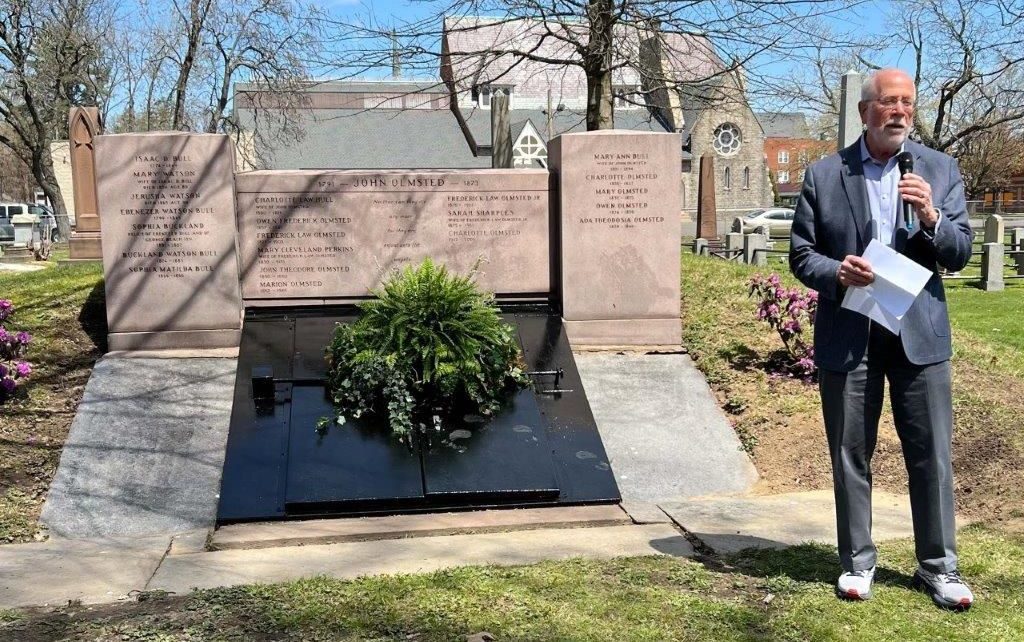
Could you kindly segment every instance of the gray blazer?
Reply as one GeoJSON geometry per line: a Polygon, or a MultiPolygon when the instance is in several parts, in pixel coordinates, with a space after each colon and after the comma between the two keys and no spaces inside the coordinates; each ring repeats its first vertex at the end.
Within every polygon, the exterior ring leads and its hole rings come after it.
{"type": "MultiPolygon", "coordinates": [[[[839,307],[846,290],[837,281],[838,268],[846,255],[861,255],[873,236],[874,224],[871,217],[858,139],[852,146],[811,165],[806,172],[792,228],[789,261],[792,272],[803,284],[819,292],[819,303],[814,332],[815,362],[820,368],[847,373],[859,364],[867,347],[869,328],[868,317],[839,307]]],[[[907,238],[905,230],[898,230],[896,247],[904,254],[934,273],[903,319],[901,337],[906,355],[912,363],[921,365],[945,361],[952,356],[949,321],[944,290],[938,271],[939,266],[956,272],[964,268],[971,256],[973,233],[969,225],[962,178],[956,161],[949,156],[908,140],[903,148],[914,155],[914,173],[923,177],[932,188],[934,206],[941,211],[942,220],[934,234],[925,232],[917,224],[907,238]]]]}

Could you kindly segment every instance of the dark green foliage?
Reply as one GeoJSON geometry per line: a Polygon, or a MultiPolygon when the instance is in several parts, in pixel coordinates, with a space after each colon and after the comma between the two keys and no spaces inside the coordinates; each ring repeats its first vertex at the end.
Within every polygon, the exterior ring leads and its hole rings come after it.
{"type": "Polygon", "coordinates": [[[375,294],[377,298],[361,304],[362,315],[354,324],[338,326],[327,352],[329,389],[339,414],[338,424],[348,416],[359,418],[363,413],[377,413],[387,417],[392,433],[403,438],[416,427],[437,429],[452,412],[472,412],[487,416],[495,412],[512,391],[528,384],[512,328],[501,322],[491,295],[479,292],[471,277],[454,276],[428,259],[420,265],[397,272],[375,294]]]}

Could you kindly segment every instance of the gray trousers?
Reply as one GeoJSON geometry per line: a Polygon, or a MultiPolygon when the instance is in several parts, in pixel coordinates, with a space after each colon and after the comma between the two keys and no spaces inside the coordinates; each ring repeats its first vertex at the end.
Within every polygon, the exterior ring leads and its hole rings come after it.
{"type": "Polygon", "coordinates": [[[957,568],[951,457],[952,415],[950,361],[920,366],[907,362],[899,338],[873,323],[868,349],[863,361],[851,372],[819,371],[819,384],[833,473],[837,521],[838,548],[842,567],[848,571],[869,569],[876,564],[877,552],[871,537],[871,460],[876,444],[879,418],[882,410],[885,379],[889,381],[891,406],[908,473],[916,555],[921,567],[934,572],[947,572],[957,568]]]}

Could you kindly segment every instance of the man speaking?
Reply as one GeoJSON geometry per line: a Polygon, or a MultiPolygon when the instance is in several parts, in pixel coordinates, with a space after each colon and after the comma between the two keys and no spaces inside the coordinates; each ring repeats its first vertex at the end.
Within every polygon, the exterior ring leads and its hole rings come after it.
{"type": "Polygon", "coordinates": [[[951,455],[952,413],[950,358],[952,354],[948,314],[938,267],[959,272],[970,259],[973,233],[969,225],[962,179],[955,159],[906,139],[912,125],[916,94],[912,78],[900,69],[881,69],[864,82],[858,110],[866,131],[855,144],[807,168],[792,228],[790,266],[797,279],[820,294],[814,334],[815,360],[819,368],[820,393],[833,473],[841,570],[836,593],[846,599],[870,599],[877,555],[871,536],[871,463],[883,401],[885,379],[889,383],[891,406],[908,473],[918,567],[913,585],[929,593],[938,606],[961,610],[971,607],[974,596],[957,571],[951,455]],[[872,266],[861,256],[873,237],[933,272],[902,321],[899,335],[840,305],[847,289],[873,283],[872,266]]]}

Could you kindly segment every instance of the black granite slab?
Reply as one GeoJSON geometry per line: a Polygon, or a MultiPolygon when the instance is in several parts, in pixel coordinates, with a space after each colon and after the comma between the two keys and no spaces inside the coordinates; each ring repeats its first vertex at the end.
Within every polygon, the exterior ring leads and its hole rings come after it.
{"type": "Polygon", "coordinates": [[[541,311],[529,311],[515,314],[515,322],[526,361],[532,371],[562,370],[564,375],[556,382],[554,377],[537,377],[536,396],[538,407],[546,421],[546,434],[552,449],[552,458],[560,491],[559,503],[589,503],[618,502],[620,497],[611,467],[586,396],[560,317],[541,311]],[[563,390],[567,392],[545,393],[550,390],[563,390]]]}
{"type": "Polygon", "coordinates": [[[350,418],[341,426],[332,426],[325,431],[316,431],[317,420],[323,417],[333,417],[335,412],[322,386],[295,386],[292,399],[290,446],[288,461],[286,503],[287,512],[326,513],[337,511],[363,512],[422,503],[424,496],[421,461],[417,451],[393,438],[388,430],[376,421],[350,418]]]}
{"type": "Polygon", "coordinates": [[[610,503],[620,498],[558,314],[545,306],[507,306],[502,318],[516,327],[528,370],[563,370],[563,377],[536,376],[534,389],[519,392],[504,411],[487,420],[471,416],[448,420],[442,433],[418,440],[412,447],[393,438],[378,418],[347,419],[343,426],[331,426],[323,435],[315,431],[318,419],[336,415],[324,392],[324,350],[337,323],[356,319],[356,309],[250,310],[245,318],[218,518],[218,523],[314,516],[373,514],[491,507],[610,503]],[[253,367],[271,366],[276,380],[274,404],[254,404],[250,384],[253,367]]]}
{"type": "Polygon", "coordinates": [[[286,467],[291,405],[290,400],[291,384],[275,384],[275,399],[258,407],[253,398],[251,384],[253,368],[270,365],[276,377],[288,378],[291,374],[291,355],[293,351],[294,323],[286,318],[269,321],[254,321],[243,325],[231,420],[221,484],[217,521],[238,521],[279,518],[285,516],[284,495],[284,475],[286,467]]]}
{"type": "Polygon", "coordinates": [[[468,414],[461,421],[445,424],[441,432],[422,442],[424,485],[428,497],[433,503],[452,504],[472,502],[490,502],[499,503],[558,499],[559,491],[555,478],[545,426],[532,391],[523,389],[492,419],[468,414]]]}

